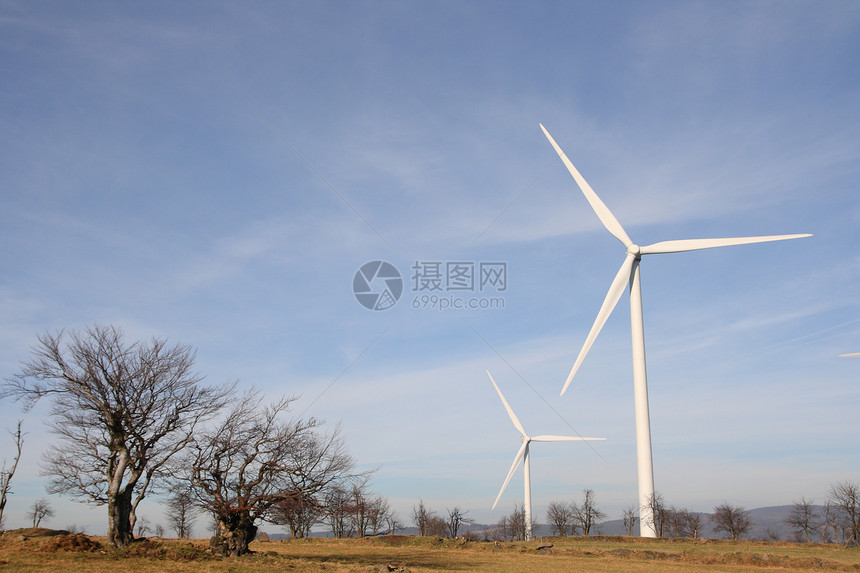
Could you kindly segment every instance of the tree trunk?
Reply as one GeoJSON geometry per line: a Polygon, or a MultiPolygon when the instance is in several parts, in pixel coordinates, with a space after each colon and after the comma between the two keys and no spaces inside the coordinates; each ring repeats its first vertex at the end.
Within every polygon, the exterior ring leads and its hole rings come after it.
{"type": "Polygon", "coordinates": [[[292,538],[304,538],[304,529],[301,520],[296,519],[289,521],[289,525],[292,538]]]}
{"type": "Polygon", "coordinates": [[[108,511],[109,515],[108,528],[108,541],[110,545],[120,548],[129,545],[134,539],[132,526],[130,521],[131,513],[131,501],[129,493],[124,492],[116,495],[109,495],[108,500],[108,511]]]}
{"type": "Polygon", "coordinates": [[[235,512],[228,516],[218,516],[217,521],[218,534],[210,540],[210,545],[216,552],[223,556],[240,556],[249,552],[248,544],[255,539],[258,529],[253,523],[253,519],[246,512],[235,512]]]}

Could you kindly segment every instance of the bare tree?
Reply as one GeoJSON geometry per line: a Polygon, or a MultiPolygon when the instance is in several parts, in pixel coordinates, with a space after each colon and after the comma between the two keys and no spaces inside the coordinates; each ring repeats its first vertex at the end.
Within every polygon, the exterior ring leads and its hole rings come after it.
{"type": "Polygon", "coordinates": [[[705,520],[702,514],[700,513],[689,510],[685,510],[685,517],[684,521],[685,527],[685,536],[694,538],[698,538],[698,536],[705,524],[705,520]]]}
{"type": "Polygon", "coordinates": [[[528,535],[526,517],[524,507],[516,504],[513,512],[509,515],[508,520],[511,532],[511,539],[517,541],[526,540],[528,535]]]}
{"type": "Polygon", "coordinates": [[[351,537],[353,533],[351,516],[352,512],[352,497],[349,491],[338,482],[326,490],[324,503],[325,519],[331,528],[333,537],[338,538],[351,537]]]}
{"type": "Polygon", "coordinates": [[[654,523],[640,524],[640,529],[642,525],[652,526],[658,537],[664,537],[665,529],[668,521],[667,517],[668,507],[667,509],[662,493],[655,492],[646,498],[646,506],[650,508],[654,523]]]}
{"type": "Polygon", "coordinates": [[[327,435],[318,435],[319,421],[312,419],[285,422],[280,419],[295,398],[284,398],[266,407],[262,406],[259,392],[251,389],[233,404],[219,423],[199,433],[191,447],[184,465],[188,469],[186,477],[199,504],[215,516],[217,534],[211,543],[223,554],[241,555],[247,552],[249,542],[256,537],[258,522],[267,518],[278,503],[298,495],[314,495],[337,483],[345,483],[359,477],[351,473],[355,461],[348,454],[337,429],[327,435]]]}
{"type": "Polygon", "coordinates": [[[555,531],[559,537],[564,537],[571,533],[573,528],[573,516],[571,508],[569,504],[565,502],[553,501],[548,505],[546,517],[549,524],[555,531]]]}
{"type": "Polygon", "coordinates": [[[704,520],[701,514],[686,508],[678,508],[674,507],[664,510],[663,517],[665,523],[664,532],[673,537],[682,537],[697,538],[704,524],[704,520]]]}
{"type": "Polygon", "coordinates": [[[855,483],[848,481],[842,481],[832,485],[829,490],[829,501],[837,508],[844,526],[843,541],[843,545],[858,544],[858,536],[860,536],[860,487],[855,483]]]}
{"type": "Polygon", "coordinates": [[[635,531],[635,527],[637,520],[637,512],[635,507],[631,505],[624,508],[622,514],[622,521],[625,528],[626,534],[629,536],[633,536],[635,531]]]}
{"type": "Polygon", "coordinates": [[[44,456],[43,473],[51,477],[48,492],[69,494],[108,508],[108,542],[114,546],[124,546],[132,541],[137,508],[164,469],[165,464],[188,444],[198,423],[216,413],[224,403],[229,388],[200,386],[201,377],[193,372],[195,354],[191,347],[180,345],[168,347],[166,340],[155,338],[148,342],[125,343],[123,331],[119,327],[95,325],[83,331],[40,336],[30,361],[23,364],[21,372],[5,382],[3,394],[23,400],[27,409],[46,396],[52,397],[51,430],[60,439],[44,456]]]}
{"type": "Polygon", "coordinates": [[[394,534],[399,530],[404,528],[404,524],[400,520],[398,515],[394,511],[389,511],[386,515],[385,519],[389,534],[394,534]]]}
{"type": "Polygon", "coordinates": [[[384,525],[389,508],[387,500],[379,496],[374,496],[369,492],[368,479],[364,479],[352,485],[351,502],[349,508],[349,514],[353,524],[353,529],[360,538],[369,535],[377,535],[384,525]]]}
{"type": "Polygon", "coordinates": [[[811,542],[811,533],[817,530],[820,525],[819,517],[814,505],[814,501],[801,497],[800,501],[794,503],[792,510],[785,519],[785,523],[795,531],[798,535],[803,534],[807,543],[811,542]]]}
{"type": "Polygon", "coordinates": [[[515,504],[513,512],[509,515],[499,521],[498,525],[501,531],[503,538],[508,538],[515,541],[527,540],[528,530],[530,524],[533,531],[535,523],[527,524],[524,505],[515,504]]]}
{"type": "Polygon", "coordinates": [[[465,516],[468,511],[464,511],[459,507],[455,507],[452,509],[447,509],[448,517],[447,523],[446,525],[448,534],[452,538],[458,537],[459,530],[462,525],[474,523],[474,520],[465,516]]]}
{"type": "Polygon", "coordinates": [[[367,522],[370,534],[374,536],[381,534],[384,526],[386,527],[391,510],[387,499],[380,496],[375,496],[370,499],[367,504],[367,522]]]}
{"type": "Polygon", "coordinates": [[[419,504],[417,506],[413,506],[412,511],[412,517],[414,525],[418,528],[420,536],[426,536],[431,535],[429,528],[430,520],[435,516],[435,512],[429,509],[424,505],[423,500],[419,500],[419,504]]]}
{"type": "Polygon", "coordinates": [[[136,525],[137,533],[136,532],[137,537],[145,537],[149,534],[150,530],[150,521],[146,516],[142,516],[137,519],[136,525]]]}
{"type": "Polygon", "coordinates": [[[356,483],[352,485],[351,492],[351,498],[349,504],[349,510],[348,514],[353,526],[352,528],[360,539],[365,537],[369,528],[371,500],[367,491],[367,483],[366,480],[361,483],[356,483]]]}
{"type": "Polygon", "coordinates": [[[191,538],[192,533],[193,522],[200,512],[200,508],[195,505],[194,498],[190,489],[186,487],[176,491],[167,501],[167,509],[165,513],[169,525],[179,539],[191,538]]]}
{"type": "Polygon", "coordinates": [[[714,530],[718,532],[723,532],[729,535],[733,540],[737,540],[751,528],[751,521],[747,512],[743,507],[731,505],[724,501],[723,503],[715,507],[710,521],[714,524],[714,530]]]}
{"type": "Polygon", "coordinates": [[[153,531],[155,537],[162,538],[164,537],[165,531],[164,527],[160,524],[158,524],[154,527],[153,531]]]}
{"type": "Polygon", "coordinates": [[[840,531],[845,529],[845,521],[840,509],[832,500],[827,499],[823,507],[823,526],[821,538],[823,542],[829,542],[830,531],[833,533],[833,543],[840,543],[840,531]]]}
{"type": "Polygon", "coordinates": [[[44,498],[40,498],[33,503],[30,509],[28,516],[32,518],[32,528],[38,528],[42,520],[51,518],[55,516],[55,512],[51,506],[48,499],[44,498]]]}
{"type": "Polygon", "coordinates": [[[662,529],[662,534],[659,536],[668,538],[675,537],[680,537],[681,535],[676,531],[679,524],[679,519],[677,514],[678,510],[673,506],[663,508],[660,521],[662,529]]]}
{"type": "Polygon", "coordinates": [[[279,525],[288,525],[292,538],[304,538],[309,536],[311,528],[323,517],[325,510],[324,504],[313,495],[306,495],[296,494],[275,504],[270,521],[279,525]]]}
{"type": "Polygon", "coordinates": [[[573,521],[579,528],[585,536],[590,535],[592,529],[598,522],[606,517],[606,514],[599,510],[596,506],[594,492],[590,489],[583,490],[584,496],[581,506],[575,503],[571,505],[573,521]]]}
{"type": "Polygon", "coordinates": [[[434,513],[429,519],[427,525],[427,536],[445,537],[447,532],[447,525],[446,520],[434,513]]]}
{"type": "Polygon", "coordinates": [[[10,432],[14,439],[16,452],[11,464],[7,466],[5,457],[2,465],[0,469],[0,529],[2,529],[4,520],[4,511],[7,501],[8,494],[12,493],[11,488],[11,481],[15,472],[21,456],[23,443],[23,434],[21,428],[23,420],[19,420],[15,432],[10,432]]]}
{"type": "Polygon", "coordinates": [[[509,516],[504,516],[499,519],[496,525],[494,532],[494,539],[503,541],[508,539],[510,535],[510,531],[509,516]]]}

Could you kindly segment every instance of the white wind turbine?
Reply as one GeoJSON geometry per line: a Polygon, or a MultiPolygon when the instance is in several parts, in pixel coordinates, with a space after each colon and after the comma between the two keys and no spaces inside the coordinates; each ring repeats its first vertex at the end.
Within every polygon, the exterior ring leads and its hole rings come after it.
{"type": "Polygon", "coordinates": [[[644,331],[639,266],[642,255],[680,252],[727,246],[791,239],[812,236],[808,234],[664,241],[641,247],[633,243],[619,222],[585,180],[541,123],[541,128],[607,230],[626,247],[626,257],[612,283],[591,329],[561,392],[564,394],[601,329],[622,295],[625,287],[629,283],[634,377],[634,397],[636,428],[638,479],[641,535],[645,537],[656,537],[653,514],[650,502],[654,495],[654,488],[645,354],[644,331]]]}
{"type": "Polygon", "coordinates": [[[847,354],[840,354],[839,357],[860,357],[860,353],[849,353],[847,354]]]}
{"type": "Polygon", "coordinates": [[[486,371],[501,400],[513,424],[520,433],[522,444],[516,455],[502,487],[492,507],[495,508],[518,466],[521,459],[523,460],[524,478],[524,505],[526,536],[527,541],[532,539],[530,468],[529,445],[531,441],[544,442],[573,441],[604,440],[606,438],[590,438],[546,435],[534,436],[529,436],[526,432],[489,372],[486,371]]]}

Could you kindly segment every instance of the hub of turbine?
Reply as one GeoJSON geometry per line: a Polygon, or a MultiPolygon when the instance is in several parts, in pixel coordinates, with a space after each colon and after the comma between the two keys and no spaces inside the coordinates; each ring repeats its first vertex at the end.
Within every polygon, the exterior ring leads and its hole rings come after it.
{"type": "Polygon", "coordinates": [[[635,244],[632,244],[627,247],[627,252],[631,255],[637,259],[641,259],[641,250],[639,246],[635,244]]]}

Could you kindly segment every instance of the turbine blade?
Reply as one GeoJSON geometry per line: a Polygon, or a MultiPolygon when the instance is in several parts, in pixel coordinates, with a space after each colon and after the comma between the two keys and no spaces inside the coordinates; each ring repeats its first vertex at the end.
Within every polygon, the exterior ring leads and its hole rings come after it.
{"type": "Polygon", "coordinates": [[[625,288],[629,281],[632,267],[635,260],[633,256],[627,256],[612,283],[602,305],[595,321],[591,329],[560,394],[563,395],[567,389],[600,331],[614,308],[617,304],[625,288]]]}
{"type": "Polygon", "coordinates": [[[523,437],[528,437],[523,427],[506,400],[503,395],[499,388],[490,374],[488,370],[487,373],[501,400],[510,418],[514,425],[523,437]]]}
{"type": "Polygon", "coordinates": [[[677,240],[667,241],[655,243],[641,248],[641,254],[652,254],[682,252],[712,248],[766,242],[802,238],[811,236],[811,234],[794,234],[790,235],[782,235],[747,237],[703,239],[677,240]]]}
{"type": "Polygon", "coordinates": [[[840,354],[839,357],[860,357],[860,353],[849,353],[847,354],[840,354]]]}
{"type": "Polygon", "coordinates": [[[561,149],[542,124],[540,124],[541,129],[552,145],[564,164],[575,180],[591,206],[607,230],[612,234],[627,247],[633,243],[621,225],[608,208],[597,195],[561,149]]]}
{"type": "Polygon", "coordinates": [[[539,436],[531,437],[531,441],[542,442],[574,441],[587,441],[604,440],[607,438],[579,437],[562,436],[546,435],[539,436]]]}
{"type": "Polygon", "coordinates": [[[498,503],[502,495],[516,470],[519,463],[523,457],[530,441],[524,441],[521,446],[508,473],[503,485],[492,507],[493,510],[498,503]]]}

